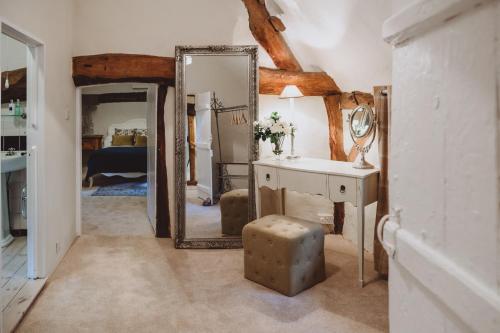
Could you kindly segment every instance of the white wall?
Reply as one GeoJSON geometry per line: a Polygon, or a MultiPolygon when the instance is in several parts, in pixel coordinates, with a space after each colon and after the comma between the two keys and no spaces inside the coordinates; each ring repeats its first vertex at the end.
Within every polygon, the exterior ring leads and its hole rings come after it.
{"type": "Polygon", "coordinates": [[[18,41],[6,35],[1,34],[1,38],[0,42],[2,43],[1,58],[1,67],[3,71],[10,71],[21,68],[25,68],[27,65],[27,56],[26,58],[27,51],[26,46],[18,41]]]}
{"type": "Polygon", "coordinates": [[[111,124],[118,124],[133,119],[146,119],[147,115],[147,102],[128,102],[126,103],[106,103],[97,105],[93,111],[86,111],[90,112],[94,128],[94,134],[100,134],[104,136],[108,136],[108,129],[111,124]]]}
{"type": "MultiPolygon", "coordinates": [[[[498,42],[500,35],[500,2],[492,1],[480,7],[471,8],[465,13],[432,27],[395,47],[393,57],[393,94],[390,157],[390,194],[392,207],[401,209],[401,228],[423,246],[427,246],[453,265],[441,267],[453,278],[467,278],[465,286],[473,286],[474,299],[465,299],[460,290],[453,290],[444,298],[440,298],[416,277],[432,278],[434,288],[449,289],[450,281],[429,271],[422,271],[420,276],[413,274],[420,268],[416,265],[411,275],[403,266],[405,261],[390,261],[390,327],[393,332],[498,332],[498,313],[496,322],[466,323],[464,314],[478,308],[477,300],[482,298],[481,304],[494,304],[498,312],[499,297],[500,266],[499,159],[499,114],[500,50],[498,42]],[[478,325],[487,325],[490,329],[480,329],[478,325]],[[453,312],[457,309],[463,308],[463,313],[453,312]],[[456,302],[447,303],[450,298],[456,302]]],[[[426,6],[426,13],[432,13],[438,6],[426,6]]],[[[426,267],[427,261],[420,261],[420,267],[426,267]]],[[[405,6],[396,6],[396,12],[405,6]]]]}
{"type": "Polygon", "coordinates": [[[75,236],[75,161],[75,150],[74,143],[75,131],[73,117],[75,106],[75,91],[71,76],[72,72],[72,47],[74,6],[72,1],[60,0],[48,0],[44,1],[28,0],[11,1],[7,0],[0,0],[0,15],[9,22],[32,34],[45,43],[45,81],[46,85],[45,96],[46,108],[43,116],[45,125],[44,135],[45,145],[44,183],[51,188],[46,199],[42,211],[47,224],[45,232],[47,240],[46,259],[47,273],[51,272],[70,246],[75,236]],[[56,243],[59,243],[60,251],[56,254],[56,243]],[[66,114],[71,116],[66,120],[66,114]]]}

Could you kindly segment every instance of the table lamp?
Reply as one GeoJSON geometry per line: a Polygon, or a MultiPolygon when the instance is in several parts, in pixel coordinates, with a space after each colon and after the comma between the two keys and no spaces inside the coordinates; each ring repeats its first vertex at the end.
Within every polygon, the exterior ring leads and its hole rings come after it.
{"type": "Polygon", "coordinates": [[[296,85],[286,85],[282,91],[279,97],[281,99],[288,99],[290,107],[290,120],[293,124],[293,126],[290,137],[291,137],[291,144],[290,155],[287,156],[288,159],[294,159],[300,157],[295,154],[294,144],[296,124],[295,122],[294,103],[294,98],[299,98],[304,96],[300,90],[296,85]]]}

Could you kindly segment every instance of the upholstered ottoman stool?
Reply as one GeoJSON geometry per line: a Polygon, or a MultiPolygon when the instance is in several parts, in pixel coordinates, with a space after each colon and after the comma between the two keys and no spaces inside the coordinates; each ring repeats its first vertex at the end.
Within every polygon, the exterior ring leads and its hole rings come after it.
{"type": "Polygon", "coordinates": [[[236,189],[222,194],[220,201],[222,233],[228,235],[241,235],[242,229],[248,222],[248,189],[236,189]]]}
{"type": "Polygon", "coordinates": [[[243,228],[242,237],[244,252],[244,277],[288,296],[293,296],[325,279],[324,236],[324,232],[321,225],[290,217],[279,215],[269,215],[251,222],[243,228]]]}

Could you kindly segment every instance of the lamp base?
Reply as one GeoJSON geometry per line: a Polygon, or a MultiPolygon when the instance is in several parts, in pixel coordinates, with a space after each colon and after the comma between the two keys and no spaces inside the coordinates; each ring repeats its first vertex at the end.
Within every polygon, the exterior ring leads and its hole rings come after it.
{"type": "Polygon", "coordinates": [[[297,159],[301,157],[302,156],[296,155],[289,155],[285,157],[287,158],[285,159],[297,159]]]}

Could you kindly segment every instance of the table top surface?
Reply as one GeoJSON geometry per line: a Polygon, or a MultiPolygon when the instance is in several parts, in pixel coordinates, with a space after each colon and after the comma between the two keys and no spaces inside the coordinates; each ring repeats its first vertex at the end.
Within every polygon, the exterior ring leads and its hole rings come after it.
{"type": "Polygon", "coordinates": [[[372,169],[355,169],[352,162],[346,162],[312,158],[300,157],[301,158],[293,159],[277,160],[273,158],[266,158],[252,162],[256,166],[264,166],[299,171],[332,175],[337,175],[358,178],[364,178],[370,176],[370,175],[379,173],[379,169],[376,168],[372,169]]]}

